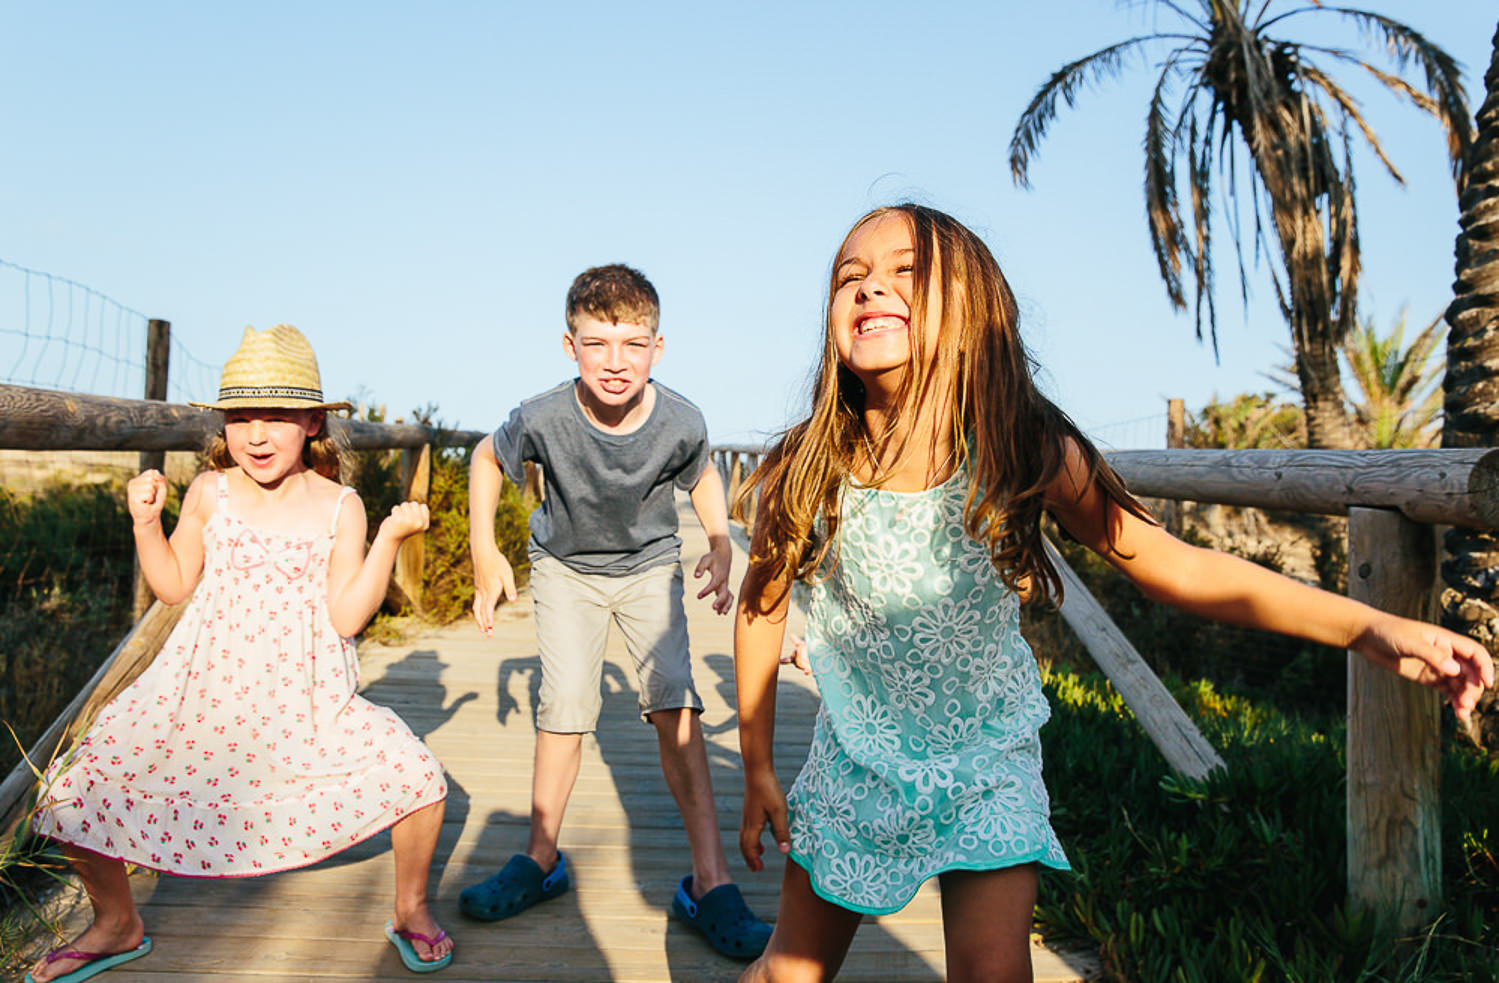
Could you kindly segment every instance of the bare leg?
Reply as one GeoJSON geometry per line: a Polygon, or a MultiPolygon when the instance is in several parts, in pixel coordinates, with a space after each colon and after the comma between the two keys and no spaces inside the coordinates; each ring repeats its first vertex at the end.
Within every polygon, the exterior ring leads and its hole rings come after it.
{"type": "Polygon", "coordinates": [[[660,756],[664,777],[680,811],[693,859],[693,900],[731,880],[722,844],[698,712],[690,709],[680,708],[653,712],[650,718],[657,731],[660,756]]]}
{"type": "MultiPolygon", "coordinates": [[[[405,816],[392,827],[391,835],[395,864],[396,889],[394,927],[399,930],[416,932],[435,939],[440,929],[428,908],[428,881],[445,807],[444,801],[438,801],[405,816]]],[[[426,961],[440,959],[455,947],[451,938],[445,938],[433,947],[418,939],[410,940],[419,958],[426,961]]]]}
{"type": "Polygon", "coordinates": [[[862,918],[860,914],[820,898],[813,892],[807,872],[793,861],[787,859],[783,878],[777,922],[764,954],[740,976],[740,983],[819,983],[832,979],[839,970],[862,918]]]}
{"type": "Polygon", "coordinates": [[[525,853],[545,872],[550,872],[557,862],[557,846],[565,810],[580,769],[582,733],[560,733],[538,730],[536,734],[533,777],[533,791],[530,832],[525,853]]]}
{"type": "MultiPolygon", "coordinates": [[[[66,843],[61,849],[79,876],[91,902],[94,918],[88,929],[66,946],[73,950],[109,954],[127,951],[139,945],[144,937],[144,925],[134,904],[124,863],[66,843]]],[[[31,969],[32,978],[40,983],[77,969],[83,964],[78,960],[60,959],[48,965],[40,962],[31,969]]]]}
{"type": "Polygon", "coordinates": [[[1037,871],[1035,863],[1015,867],[985,871],[951,871],[940,876],[948,980],[952,983],[1031,983],[1033,978],[1029,938],[1037,892],[1037,871]]]}

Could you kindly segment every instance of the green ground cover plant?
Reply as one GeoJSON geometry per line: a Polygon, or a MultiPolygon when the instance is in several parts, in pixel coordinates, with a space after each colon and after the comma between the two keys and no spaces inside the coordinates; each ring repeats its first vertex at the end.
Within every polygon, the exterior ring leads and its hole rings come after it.
{"type": "Polygon", "coordinates": [[[1066,669],[1048,671],[1045,685],[1055,711],[1042,736],[1055,825],[1074,866],[1073,874],[1043,874],[1037,920],[1050,939],[1085,939],[1098,947],[1110,979],[1143,983],[1492,981],[1499,978],[1497,831],[1499,827],[1499,763],[1450,734],[1445,737],[1442,774],[1444,913],[1427,932],[1411,939],[1386,940],[1345,905],[1346,841],[1344,726],[1337,717],[1284,713],[1266,702],[1222,693],[1209,682],[1168,679],[1166,683],[1223,757],[1228,768],[1199,783],[1173,776],[1106,680],[1066,669]]]}

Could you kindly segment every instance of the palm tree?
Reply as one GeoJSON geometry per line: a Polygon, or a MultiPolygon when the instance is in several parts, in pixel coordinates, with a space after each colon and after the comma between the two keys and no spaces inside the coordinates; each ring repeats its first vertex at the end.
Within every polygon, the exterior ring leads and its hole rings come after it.
{"type": "MultiPolygon", "coordinates": [[[[1270,272],[1281,310],[1290,328],[1311,447],[1357,446],[1358,432],[1345,407],[1338,362],[1339,345],[1355,323],[1360,258],[1352,160],[1355,135],[1368,145],[1395,180],[1404,183],[1353,99],[1317,61],[1360,69],[1444,124],[1455,174],[1471,139],[1459,67],[1451,56],[1410,27],[1374,12],[1322,5],[1321,0],[1154,0],[1154,6],[1178,17],[1182,29],[1133,37],[1063,66],[1043,84],[1017,122],[1010,146],[1010,165],[1015,183],[1027,186],[1029,164],[1063,100],[1070,107],[1082,86],[1120,73],[1127,57],[1164,46],[1146,118],[1144,188],[1152,245],[1170,302],[1185,311],[1190,278],[1198,338],[1202,338],[1205,306],[1209,335],[1217,347],[1212,241],[1214,176],[1229,196],[1238,196],[1242,176],[1247,179],[1248,196],[1239,198],[1252,221],[1255,255],[1273,238],[1281,263],[1270,272]],[[1342,48],[1294,42],[1270,32],[1307,13],[1347,18],[1382,44],[1396,71],[1388,72],[1342,48]],[[1412,63],[1420,70],[1424,92],[1397,74],[1412,63]],[[1183,167],[1189,207],[1185,215],[1179,187],[1183,167]]],[[[1229,211],[1242,294],[1248,301],[1240,216],[1234,206],[1229,211]]]]}
{"type": "Polygon", "coordinates": [[[1358,389],[1359,399],[1354,402],[1354,418],[1364,434],[1364,445],[1374,448],[1419,448],[1437,445],[1443,400],[1439,365],[1431,358],[1447,334],[1440,315],[1405,346],[1406,317],[1403,310],[1388,335],[1380,336],[1371,317],[1363,319],[1345,339],[1342,347],[1349,373],[1358,389]]]}
{"type": "MultiPolygon", "coordinates": [[[[1492,446],[1499,442],[1499,285],[1499,32],[1496,28],[1493,56],[1485,77],[1486,97],[1477,115],[1477,135],[1467,161],[1466,180],[1460,195],[1460,232],[1456,241],[1456,294],[1445,315],[1450,327],[1445,384],[1445,417],[1442,440],[1443,447],[1492,446]]],[[[1445,623],[1499,652],[1499,573],[1493,559],[1499,552],[1499,537],[1490,532],[1453,528],[1444,540],[1449,557],[1442,569],[1448,588],[1442,597],[1445,623]]],[[[1486,747],[1499,747],[1499,714],[1481,706],[1481,739],[1486,747]]]]}

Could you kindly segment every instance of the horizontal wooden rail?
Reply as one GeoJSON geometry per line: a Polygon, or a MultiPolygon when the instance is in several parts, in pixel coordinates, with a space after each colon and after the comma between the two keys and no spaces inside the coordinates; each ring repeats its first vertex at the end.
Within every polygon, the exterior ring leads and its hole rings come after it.
{"type": "MultiPolygon", "coordinates": [[[[220,429],[220,416],[214,412],[179,404],[88,395],[0,384],[0,448],[30,450],[138,451],[197,451],[220,429]]],[[[450,430],[407,424],[388,424],[346,419],[330,413],[330,431],[352,449],[418,448],[431,444],[445,446],[473,444],[486,435],[482,432],[450,430]]]]}
{"type": "Polygon", "coordinates": [[[1392,508],[1416,522],[1486,528],[1499,527],[1499,450],[1488,448],[1414,450],[1222,450],[1200,449],[1111,451],[1103,454],[1136,494],[1147,497],[1340,515],[1355,507],[1392,508]]]}

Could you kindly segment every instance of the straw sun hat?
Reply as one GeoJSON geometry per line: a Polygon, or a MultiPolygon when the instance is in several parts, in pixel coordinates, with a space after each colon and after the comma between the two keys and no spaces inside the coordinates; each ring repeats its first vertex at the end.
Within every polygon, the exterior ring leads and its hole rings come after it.
{"type": "Polygon", "coordinates": [[[348,401],[324,402],[317,361],[310,344],[294,326],[278,324],[262,332],[247,326],[241,345],[224,366],[218,400],[212,403],[189,402],[193,406],[216,410],[260,408],[293,409],[351,409],[348,401]]]}

